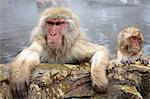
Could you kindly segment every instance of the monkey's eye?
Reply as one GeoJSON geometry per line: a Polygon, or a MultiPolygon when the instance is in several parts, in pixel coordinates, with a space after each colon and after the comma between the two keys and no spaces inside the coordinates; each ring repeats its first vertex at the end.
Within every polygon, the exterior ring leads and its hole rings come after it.
{"type": "Polygon", "coordinates": [[[54,25],[56,23],[47,21],[46,23],[49,25],[54,25]]]}
{"type": "Polygon", "coordinates": [[[141,42],[141,38],[136,36],[134,36],[130,38],[130,40],[139,42],[140,43],[141,42]]]}
{"type": "Polygon", "coordinates": [[[65,22],[51,22],[47,21],[46,23],[49,25],[55,25],[59,26],[60,25],[65,24],[65,22]]]}
{"type": "Polygon", "coordinates": [[[137,39],[137,37],[135,36],[133,36],[132,39],[137,39]]]}
{"type": "Polygon", "coordinates": [[[65,24],[65,22],[56,22],[56,25],[60,25],[65,24]]]}

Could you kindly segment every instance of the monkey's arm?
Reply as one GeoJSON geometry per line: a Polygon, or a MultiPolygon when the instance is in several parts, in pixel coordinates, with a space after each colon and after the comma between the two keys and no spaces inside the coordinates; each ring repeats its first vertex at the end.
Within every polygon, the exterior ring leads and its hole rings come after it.
{"type": "Polygon", "coordinates": [[[126,56],[122,54],[123,53],[119,50],[121,49],[117,49],[117,62],[120,63],[122,59],[127,58],[126,56]]]}
{"type": "Polygon", "coordinates": [[[29,83],[30,74],[31,70],[34,66],[37,66],[40,62],[40,56],[42,49],[42,48],[38,43],[34,42],[33,42],[31,46],[28,48],[23,50],[10,64],[11,68],[10,71],[10,75],[11,91],[14,98],[17,97],[17,98],[26,96],[27,94],[27,87],[29,83]]]}
{"type": "Polygon", "coordinates": [[[75,56],[76,56],[80,57],[77,59],[83,59],[89,57],[91,58],[91,75],[92,85],[94,89],[98,92],[103,92],[107,89],[108,83],[108,81],[106,77],[106,72],[105,72],[107,64],[108,66],[109,60],[109,51],[103,46],[86,41],[82,40],[78,42],[75,47],[73,53],[74,51],[75,56]]]}

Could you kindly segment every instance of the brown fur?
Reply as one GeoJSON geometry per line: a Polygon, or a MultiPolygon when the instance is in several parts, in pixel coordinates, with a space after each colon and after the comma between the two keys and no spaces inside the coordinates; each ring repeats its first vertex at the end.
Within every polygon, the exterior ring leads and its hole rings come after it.
{"type": "Polygon", "coordinates": [[[139,29],[135,27],[128,27],[126,28],[119,33],[118,40],[117,56],[117,58],[118,62],[123,61],[129,62],[130,65],[130,61],[132,63],[135,63],[135,61],[140,60],[138,59],[142,57],[143,59],[143,47],[144,39],[143,35],[139,29]],[[128,39],[133,36],[140,37],[141,39],[141,44],[140,49],[137,54],[133,54],[132,52],[128,50],[127,45],[131,43],[128,39]]]}

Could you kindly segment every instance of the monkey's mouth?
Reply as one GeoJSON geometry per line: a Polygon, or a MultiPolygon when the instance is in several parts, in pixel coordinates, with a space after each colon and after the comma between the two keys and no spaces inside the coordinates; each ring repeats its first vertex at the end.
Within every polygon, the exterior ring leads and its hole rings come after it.
{"type": "Polygon", "coordinates": [[[50,47],[57,49],[61,46],[60,45],[58,42],[48,42],[47,40],[47,45],[50,47]]]}
{"type": "Polygon", "coordinates": [[[140,51],[140,49],[138,48],[134,48],[130,49],[130,52],[134,55],[138,54],[140,51]]]}
{"type": "Polygon", "coordinates": [[[52,41],[47,40],[47,45],[52,48],[57,49],[59,49],[61,46],[61,42],[57,42],[54,40],[50,40],[52,41]]]}

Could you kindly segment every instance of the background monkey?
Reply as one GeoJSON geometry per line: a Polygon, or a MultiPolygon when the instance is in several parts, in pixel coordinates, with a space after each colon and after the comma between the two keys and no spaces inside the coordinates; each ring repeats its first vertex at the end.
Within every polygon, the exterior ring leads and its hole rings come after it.
{"type": "Polygon", "coordinates": [[[100,45],[89,42],[84,34],[84,33],[81,32],[78,19],[76,15],[68,8],[62,7],[52,7],[54,8],[49,8],[44,11],[38,23],[34,28],[31,34],[31,38],[32,42],[30,46],[22,51],[10,64],[11,68],[10,75],[10,79],[12,96],[15,98],[19,98],[27,96],[27,87],[29,84],[30,74],[33,67],[39,65],[41,62],[56,63],[62,64],[67,63],[73,63],[77,61],[80,62],[88,58],[91,60],[91,73],[92,85],[95,90],[99,92],[102,92],[106,90],[108,85],[108,80],[106,77],[105,71],[107,64],[108,66],[109,58],[109,54],[108,50],[104,47],[100,45]]]}
{"type": "Polygon", "coordinates": [[[143,53],[143,47],[144,39],[143,35],[140,30],[134,27],[128,27],[124,29],[124,30],[119,33],[118,40],[117,58],[118,61],[124,64],[133,64],[137,61],[139,60],[141,63],[142,64],[146,65],[149,64],[149,60],[148,57],[144,56],[143,53]]]}

